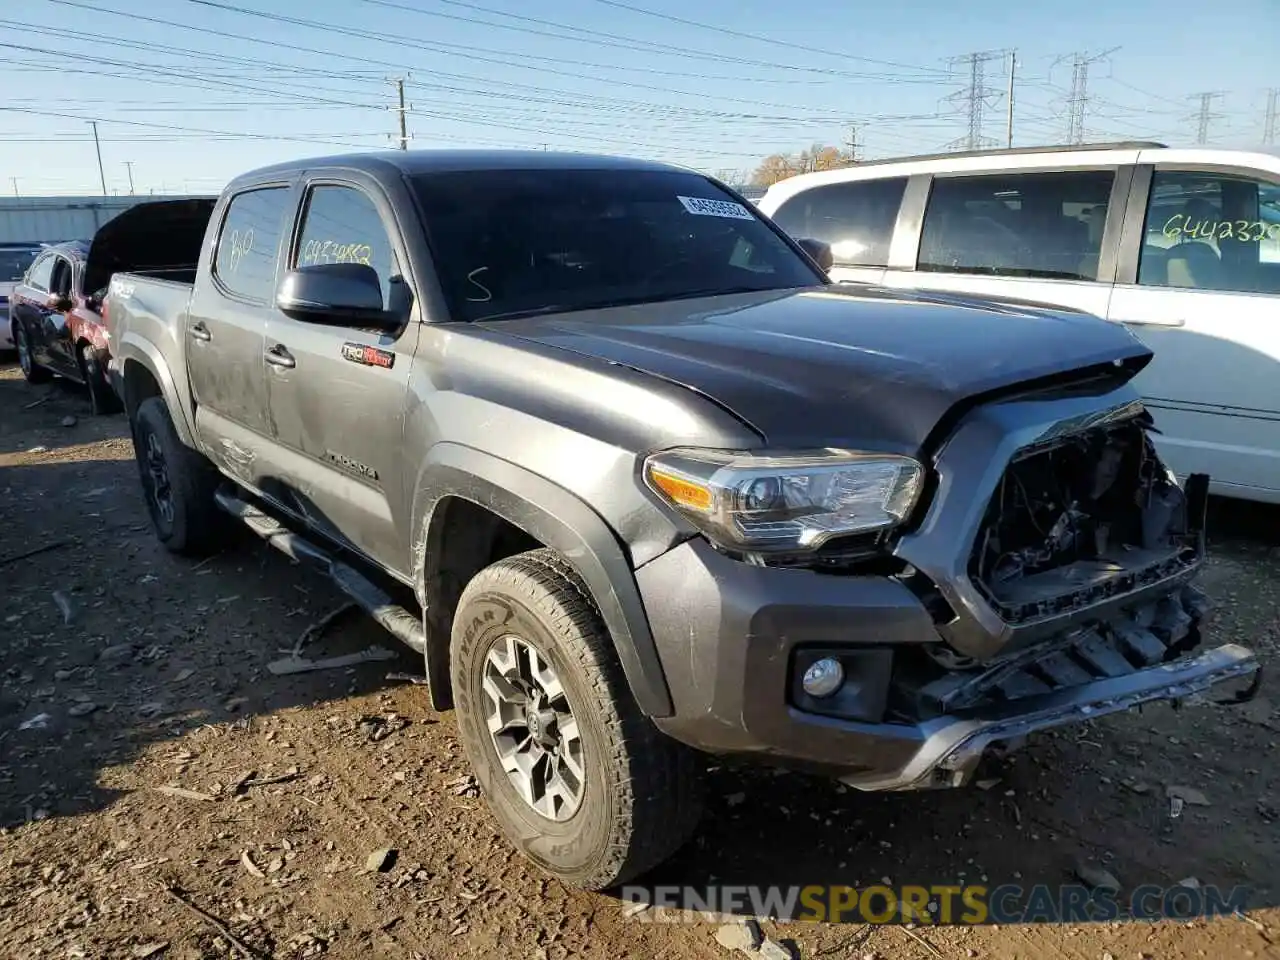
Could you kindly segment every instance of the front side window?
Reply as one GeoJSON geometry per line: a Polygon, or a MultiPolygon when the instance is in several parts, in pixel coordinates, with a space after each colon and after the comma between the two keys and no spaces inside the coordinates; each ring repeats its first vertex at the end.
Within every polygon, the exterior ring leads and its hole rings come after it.
{"type": "Polygon", "coordinates": [[[823,284],[826,280],[758,215],[701,175],[675,171],[608,169],[443,171],[414,179],[439,279],[455,320],[485,320],[538,312],[565,312],[739,292],[789,289],[823,284]]]}
{"type": "Polygon", "coordinates": [[[398,275],[391,243],[376,206],[370,198],[359,190],[347,186],[321,185],[311,191],[304,215],[302,230],[295,258],[296,267],[330,263],[362,263],[376,270],[382,290],[385,308],[390,309],[390,278],[398,275]]]}
{"type": "Polygon", "coordinates": [[[918,265],[920,271],[976,273],[986,275],[1096,281],[1114,173],[1110,171],[1059,172],[935,178],[924,218],[918,265]]]}
{"type": "Polygon", "coordinates": [[[793,237],[821,240],[831,246],[833,259],[836,264],[860,266],[887,266],[890,246],[907,179],[903,177],[832,184],[808,189],[785,201],[774,214],[773,220],[793,237]]]}
{"type": "Polygon", "coordinates": [[[1139,285],[1209,290],[1280,294],[1280,185],[1216,173],[1155,171],[1148,204],[1138,277],[1139,285]]]}
{"type": "Polygon", "coordinates": [[[227,291],[242,298],[266,303],[273,301],[278,248],[291,192],[286,186],[250,190],[236,195],[228,206],[219,236],[214,265],[214,275],[227,291]]]}
{"type": "Polygon", "coordinates": [[[26,279],[26,284],[34,289],[44,292],[50,292],[53,271],[58,258],[52,254],[47,254],[33,262],[26,279]]]}

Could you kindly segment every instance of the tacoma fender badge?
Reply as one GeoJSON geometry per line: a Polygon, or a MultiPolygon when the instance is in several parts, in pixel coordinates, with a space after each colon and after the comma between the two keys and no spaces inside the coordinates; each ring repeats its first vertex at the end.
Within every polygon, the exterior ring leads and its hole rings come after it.
{"type": "Polygon", "coordinates": [[[378,472],[372,467],[344,455],[328,449],[326,453],[329,460],[339,466],[349,471],[364,477],[369,480],[374,481],[378,480],[378,472]]]}
{"type": "Polygon", "coordinates": [[[349,361],[365,365],[389,369],[393,367],[395,359],[394,352],[353,342],[347,342],[342,345],[341,351],[343,358],[349,361]]]}

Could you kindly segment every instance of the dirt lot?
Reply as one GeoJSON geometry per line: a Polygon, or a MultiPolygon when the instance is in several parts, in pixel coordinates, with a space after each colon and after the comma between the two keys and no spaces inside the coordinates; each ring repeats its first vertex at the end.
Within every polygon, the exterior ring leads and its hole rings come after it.
{"type": "MultiPolygon", "coordinates": [[[[201,564],[169,557],[150,535],[122,418],[92,419],[83,395],[62,383],[32,389],[8,366],[0,376],[0,957],[241,957],[232,938],[259,956],[726,958],[712,923],[658,924],[634,920],[617,897],[571,893],[526,865],[502,842],[467,776],[452,717],[432,714],[421,689],[386,674],[421,671],[413,657],[282,679],[264,668],[311,623],[342,603],[335,589],[254,541],[201,564]],[[397,854],[385,873],[366,869],[371,853],[391,846],[397,854]],[[48,543],[58,547],[16,563],[5,559],[48,543]]],[[[861,796],[822,781],[767,772],[712,769],[709,811],[696,840],[651,882],[696,884],[923,883],[1062,884],[1080,857],[1105,866],[1126,889],[1195,877],[1202,883],[1253,888],[1247,919],[914,928],[765,923],[766,931],[808,957],[1137,959],[1257,957],[1280,954],[1280,715],[1262,698],[1245,707],[1157,707],[1040,739],[1000,770],[994,786],[918,796],[861,796]],[[1165,789],[1174,784],[1198,788],[1207,800],[1172,818],[1165,789]]],[[[1272,662],[1280,644],[1280,522],[1275,511],[1216,506],[1215,557],[1203,580],[1222,605],[1213,640],[1247,642],[1272,662]]],[[[354,615],[338,622],[307,654],[334,655],[395,642],[354,615]]]]}

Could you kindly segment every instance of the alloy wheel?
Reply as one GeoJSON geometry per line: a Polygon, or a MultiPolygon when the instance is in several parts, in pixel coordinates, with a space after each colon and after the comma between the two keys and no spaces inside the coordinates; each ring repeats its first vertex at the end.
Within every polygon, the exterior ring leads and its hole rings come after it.
{"type": "Polygon", "coordinates": [[[512,634],[499,638],[486,655],[482,685],[485,696],[485,718],[494,748],[511,785],[534,811],[552,821],[569,820],[580,808],[586,783],[582,736],[560,680],[547,658],[528,642],[512,634]]]}

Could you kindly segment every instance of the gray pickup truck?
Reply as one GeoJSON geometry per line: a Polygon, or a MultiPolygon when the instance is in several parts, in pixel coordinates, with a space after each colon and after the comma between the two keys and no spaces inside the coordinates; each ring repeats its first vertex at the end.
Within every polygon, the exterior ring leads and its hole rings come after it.
{"type": "Polygon", "coordinates": [[[541,153],[394,152],[286,163],[236,178],[213,209],[193,283],[118,273],[108,293],[112,382],[128,410],[144,493],[159,538],[176,553],[214,549],[233,515],[289,555],[315,564],[423,659],[433,707],[456,707],[461,739],[490,808],[513,845],[567,884],[600,889],[633,878],[673,854],[699,819],[700,754],[738,756],[828,774],[860,789],[881,791],[963,786],[980,760],[1038,730],[1234,682],[1256,691],[1257,660],[1235,644],[1197,651],[1208,604],[1191,583],[1205,555],[1206,476],[1178,483],[1154,453],[1151,420],[1128,383],[1151,355],[1127,330],[1092,317],[1022,304],[828,284],[820,245],[793,241],[725,186],[692,171],[636,161],[541,153]]]}

